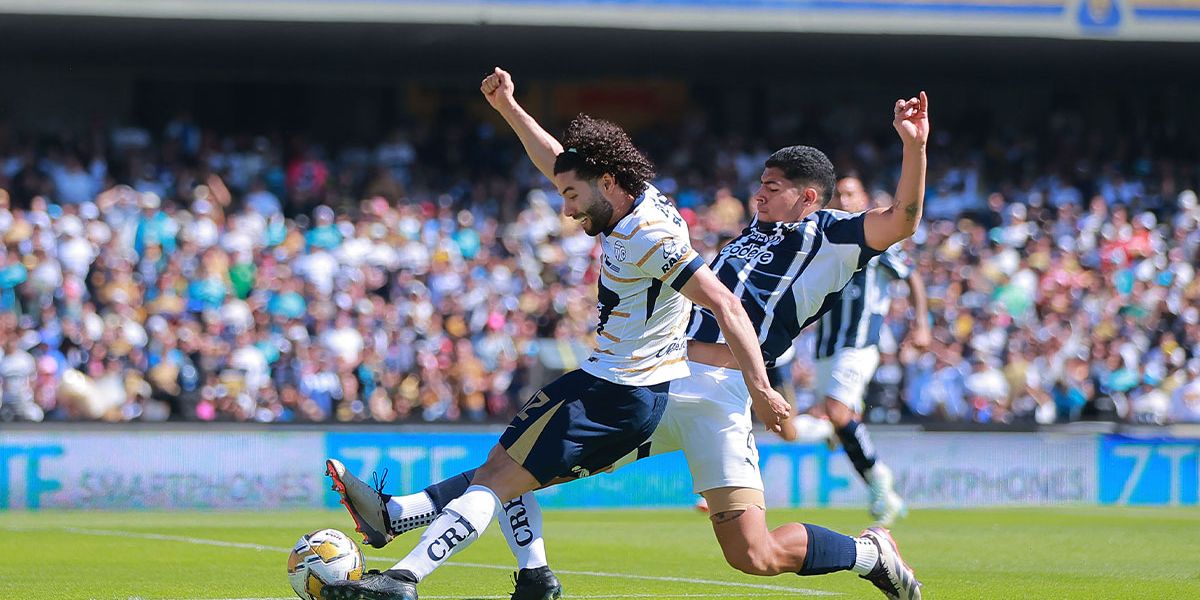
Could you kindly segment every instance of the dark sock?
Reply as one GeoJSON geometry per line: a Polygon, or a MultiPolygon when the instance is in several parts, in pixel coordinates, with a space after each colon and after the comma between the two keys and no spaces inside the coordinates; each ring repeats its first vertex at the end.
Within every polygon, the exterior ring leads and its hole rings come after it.
{"type": "Polygon", "coordinates": [[[856,544],[853,538],[815,525],[803,524],[807,532],[808,537],[806,554],[803,567],[797,574],[804,576],[819,575],[840,571],[849,570],[855,565],[856,557],[856,544]]]}
{"type": "Polygon", "coordinates": [[[876,451],[865,425],[857,421],[851,420],[846,426],[835,430],[847,454],[856,470],[865,480],[867,471],[875,465],[876,459],[876,451]]]}
{"type": "Polygon", "coordinates": [[[441,512],[448,503],[462,495],[470,485],[476,470],[472,469],[431,485],[423,490],[429,497],[433,503],[437,513],[441,512]]]}

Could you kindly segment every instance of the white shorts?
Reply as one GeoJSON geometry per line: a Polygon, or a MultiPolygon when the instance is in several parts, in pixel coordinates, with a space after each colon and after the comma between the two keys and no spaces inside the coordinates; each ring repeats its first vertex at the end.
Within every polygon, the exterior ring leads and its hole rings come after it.
{"type": "Polygon", "coordinates": [[[876,345],[863,348],[854,348],[846,347],[838,349],[832,357],[816,360],[816,390],[819,398],[829,397],[843,404],[854,411],[861,413],[864,407],[863,400],[866,388],[879,364],[880,354],[876,345]]]}
{"type": "MultiPolygon", "coordinates": [[[[668,404],[663,417],[650,439],[649,456],[680,450],[684,452],[693,480],[694,491],[698,493],[720,487],[738,487],[764,490],[758,463],[758,453],[753,434],[748,390],[740,370],[715,367],[690,361],[691,376],[671,382],[668,404]]],[[[637,457],[635,452],[617,462],[615,468],[634,462],[637,457]]]]}

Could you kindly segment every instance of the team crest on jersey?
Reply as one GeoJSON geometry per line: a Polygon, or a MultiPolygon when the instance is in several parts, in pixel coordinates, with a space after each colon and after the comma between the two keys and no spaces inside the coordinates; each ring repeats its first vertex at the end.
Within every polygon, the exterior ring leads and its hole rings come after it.
{"type": "Polygon", "coordinates": [[[627,250],[623,243],[619,241],[616,241],[613,246],[614,255],[616,260],[624,262],[627,258],[627,250]]]}

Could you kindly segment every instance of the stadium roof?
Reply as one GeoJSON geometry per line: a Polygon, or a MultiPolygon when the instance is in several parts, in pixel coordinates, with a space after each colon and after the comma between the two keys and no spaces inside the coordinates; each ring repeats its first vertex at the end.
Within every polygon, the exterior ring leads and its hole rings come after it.
{"type": "Polygon", "coordinates": [[[61,16],[334,23],[374,23],[543,26],[696,31],[760,31],[877,34],[916,34],[1058,38],[1133,41],[1200,41],[1200,0],[568,0],[269,0],[0,0],[0,14],[53,15],[61,16]]]}

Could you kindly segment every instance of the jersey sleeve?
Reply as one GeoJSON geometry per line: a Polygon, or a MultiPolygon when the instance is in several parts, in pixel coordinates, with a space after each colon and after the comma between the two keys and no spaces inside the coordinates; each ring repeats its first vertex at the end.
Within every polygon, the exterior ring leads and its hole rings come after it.
{"type": "Polygon", "coordinates": [[[867,245],[865,238],[865,213],[851,213],[835,210],[825,209],[818,212],[818,220],[826,240],[848,261],[854,261],[853,271],[860,269],[870,260],[881,253],[867,245]]]}
{"type": "Polygon", "coordinates": [[[911,273],[912,266],[905,252],[899,248],[898,244],[891,247],[880,255],[880,265],[885,267],[892,272],[897,279],[907,279],[911,273]]]}
{"type": "Polygon", "coordinates": [[[678,232],[664,223],[646,229],[630,240],[630,261],[645,275],[659,280],[669,285],[678,292],[705,262],[691,246],[686,231],[678,232]]]}

